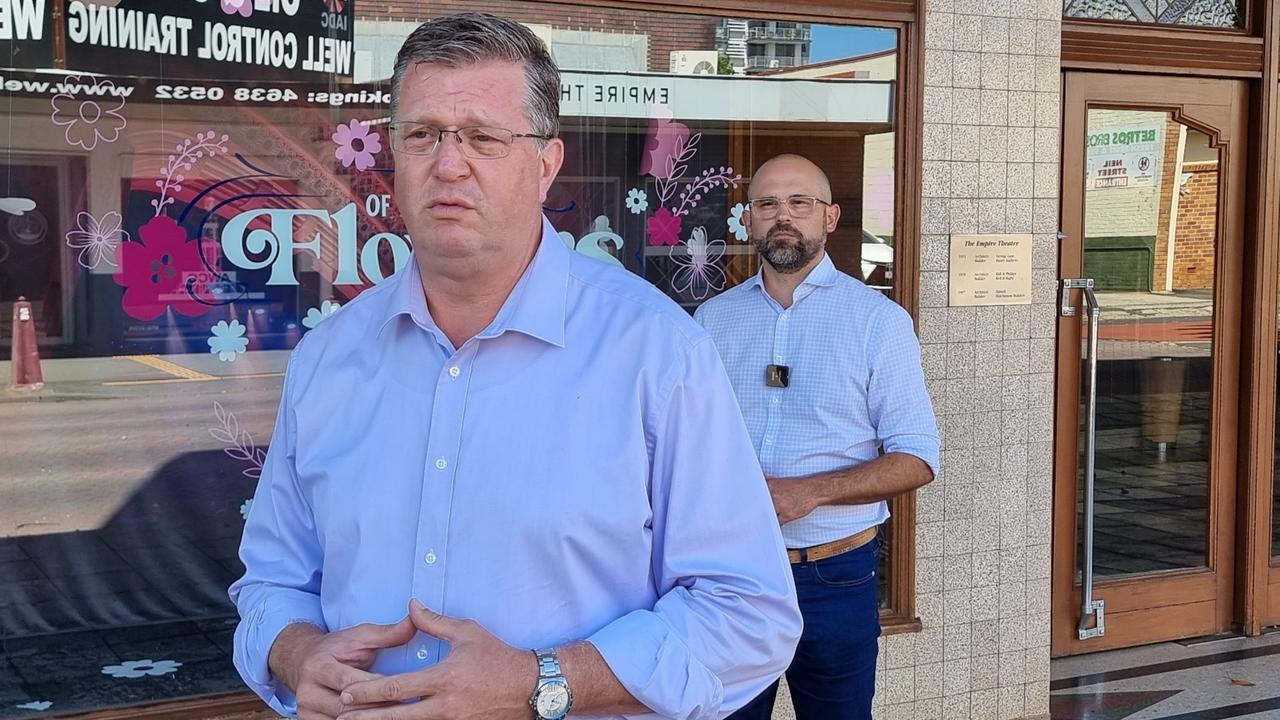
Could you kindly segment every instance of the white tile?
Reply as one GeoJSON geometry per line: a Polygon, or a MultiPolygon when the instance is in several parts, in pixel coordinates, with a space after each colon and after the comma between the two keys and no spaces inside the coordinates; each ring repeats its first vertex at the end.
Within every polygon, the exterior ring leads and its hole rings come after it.
{"type": "Polygon", "coordinates": [[[991,53],[1005,53],[1010,52],[1010,20],[1006,17],[986,15],[982,18],[982,25],[984,52],[991,53]]]}
{"type": "Polygon", "coordinates": [[[953,86],[957,88],[980,88],[982,84],[982,52],[954,51],[953,86]]]}
{"type": "Polygon", "coordinates": [[[1061,71],[1058,57],[1036,56],[1033,61],[1035,65],[1036,79],[1035,89],[1042,92],[1061,91],[1061,71]]]}
{"type": "Polygon", "coordinates": [[[987,125],[1008,126],[1008,101],[1009,91],[1005,89],[985,89],[981,91],[979,119],[981,124],[987,125]]]}
{"type": "MultiPolygon", "coordinates": [[[[1057,163],[1060,155],[1059,135],[1057,126],[1049,128],[1036,128],[1034,136],[1035,162],[1057,163]]],[[[1040,230],[1037,232],[1049,232],[1053,230],[1040,230]]],[[[1056,217],[1053,226],[1056,231],[1056,217]]]]}
{"type": "MultiPolygon", "coordinates": [[[[991,528],[995,529],[995,539],[990,542],[978,542],[975,536],[974,571],[974,588],[988,588],[999,587],[999,550],[988,550],[984,549],[998,545],[998,518],[993,522],[984,519],[981,523],[983,527],[983,533],[988,535],[991,528]]],[[[982,594],[975,591],[975,597],[981,598],[982,594]]],[[[975,613],[978,603],[983,601],[979,599],[975,604],[975,613]]]]}
{"type": "Polygon", "coordinates": [[[972,629],[972,623],[960,623],[944,627],[944,661],[948,662],[971,656],[972,639],[971,635],[972,629]]]}
{"type": "Polygon", "coordinates": [[[943,621],[944,625],[959,623],[967,623],[972,621],[971,589],[965,589],[948,591],[944,593],[944,616],[943,621]]]}
{"type": "Polygon", "coordinates": [[[979,167],[979,197],[985,199],[1006,197],[1006,162],[980,162],[979,167]]]}
{"type": "Polygon", "coordinates": [[[966,657],[948,661],[944,665],[944,696],[963,694],[967,695],[971,689],[971,670],[970,659],[966,657]]]}
{"type": "Polygon", "coordinates": [[[1028,717],[1046,716],[1049,711],[1049,683],[1047,679],[1042,681],[1030,682],[1025,687],[1025,696],[1023,714],[1028,717]]]}
{"type": "Polygon", "coordinates": [[[1010,70],[1009,55],[1001,53],[982,53],[981,88],[1005,90],[1009,89],[1009,74],[1010,70]]]}
{"type": "MultiPolygon", "coordinates": [[[[1011,123],[1009,130],[1009,161],[1014,162],[1032,162],[1035,158],[1035,130],[1031,127],[1016,127],[1017,123],[1011,123]]],[[[1033,120],[1034,109],[1034,93],[1027,92],[1025,93],[1011,93],[1011,97],[1015,95],[1026,96],[1030,113],[1027,125],[1033,120]]]]}
{"type": "Polygon", "coordinates": [[[903,667],[905,668],[888,669],[885,673],[885,702],[889,704],[896,704],[912,702],[915,700],[915,691],[916,683],[914,667],[903,667]]]}
{"type": "Polygon", "coordinates": [[[1006,339],[1003,343],[1002,353],[1004,361],[1004,375],[1023,374],[1028,373],[1029,353],[1029,340],[1023,339],[1006,339]]]}
{"type": "Polygon", "coordinates": [[[975,690],[995,690],[1000,686],[999,667],[999,655],[995,653],[995,648],[993,644],[991,653],[980,653],[971,659],[972,679],[972,685],[975,690]]]}
{"type": "MultiPolygon", "coordinates": [[[[944,669],[943,662],[928,663],[917,666],[916,671],[916,696],[917,700],[943,697],[944,669]]],[[[941,647],[933,657],[941,657],[941,647]]]]}
{"type": "Polygon", "coordinates": [[[1054,199],[1059,198],[1059,186],[1060,178],[1058,162],[1039,162],[1034,165],[1033,198],[1054,199]]]}
{"type": "Polygon", "coordinates": [[[954,18],[952,42],[954,49],[975,52],[983,52],[982,17],[975,15],[967,15],[957,14],[954,18]]]}
{"type": "Polygon", "coordinates": [[[1003,652],[999,654],[1000,679],[1001,685],[1021,685],[1025,683],[1025,653],[1021,650],[1007,652],[1003,652]]]}
{"type": "Polygon", "coordinates": [[[945,198],[950,196],[951,170],[951,163],[946,161],[930,160],[925,160],[922,164],[923,183],[922,196],[926,198],[930,197],[945,198]]]}
{"type": "MultiPolygon", "coordinates": [[[[1006,177],[1007,185],[1007,198],[1029,199],[1034,196],[1034,173],[1035,167],[1033,163],[1017,162],[1019,163],[1009,162],[1007,169],[1006,177]]],[[[1025,221],[1028,230],[1014,232],[1028,232],[1031,225],[1030,203],[1028,202],[1025,221]]],[[[1023,218],[1019,218],[1020,223],[1023,218]]]]}
{"type": "Polygon", "coordinates": [[[952,167],[951,199],[967,199],[979,197],[981,173],[981,162],[954,162],[952,167]]]}
{"type": "Polygon", "coordinates": [[[957,125],[978,125],[983,124],[983,99],[982,90],[975,88],[955,88],[951,93],[951,113],[949,121],[957,125]]]}
{"type": "Polygon", "coordinates": [[[1061,54],[1061,25],[1059,21],[1042,19],[1037,21],[1036,34],[1036,44],[1035,51],[1037,55],[1050,57],[1057,60],[1061,54]]]}
{"type": "Polygon", "coordinates": [[[1006,306],[1004,317],[1003,339],[1008,340],[1026,339],[1030,337],[1030,306],[1024,305],[1006,306]]]}
{"type": "MultiPolygon", "coordinates": [[[[981,341],[1002,340],[1003,322],[1003,306],[982,306],[977,309],[977,331],[976,340],[981,341]]],[[[976,202],[975,204],[975,222],[976,220],[976,202]]]]}
{"type": "Polygon", "coordinates": [[[1008,157],[1008,128],[996,126],[982,126],[978,129],[979,145],[982,155],[978,159],[987,163],[994,162],[1005,163],[1008,157]]]}
{"type": "Polygon", "coordinates": [[[976,338],[976,307],[950,307],[948,311],[948,342],[973,342],[976,338]]]}
{"type": "Polygon", "coordinates": [[[943,522],[929,522],[927,523],[917,523],[916,530],[916,546],[918,558],[928,558],[941,557],[944,553],[943,534],[943,522]]]}
{"type": "Polygon", "coordinates": [[[922,232],[935,243],[945,246],[946,242],[945,235],[950,232],[950,213],[949,200],[942,198],[927,198],[922,201],[922,232]]]}
{"type": "Polygon", "coordinates": [[[953,83],[953,72],[954,62],[953,51],[947,50],[925,48],[925,86],[951,87],[953,83]]]}
{"type": "Polygon", "coordinates": [[[928,12],[926,16],[925,29],[925,47],[932,49],[952,49],[955,25],[955,16],[949,13],[933,12],[928,12]]]}
{"type": "Polygon", "coordinates": [[[1007,200],[1001,199],[984,198],[979,200],[979,234],[1003,233],[1006,231],[1006,224],[1007,200]]]}
{"type": "Polygon", "coordinates": [[[1034,55],[1036,47],[1036,20],[1028,18],[1015,18],[1008,21],[1008,52],[1017,55],[1034,55]]]}
{"type": "Polygon", "coordinates": [[[949,202],[951,225],[950,232],[954,234],[973,234],[977,232],[978,226],[978,201],[974,198],[951,198],[949,202]]]}
{"type": "MultiPolygon", "coordinates": [[[[944,272],[921,272],[920,304],[921,308],[945,308],[948,304],[948,274],[944,272]]],[[[943,333],[939,337],[945,341],[945,328],[940,328],[943,333]]],[[[922,329],[921,338],[923,343],[926,336],[922,329]]]]}
{"type": "Polygon", "coordinates": [[[998,720],[998,690],[994,689],[976,690],[971,694],[971,720],[998,720]]]}
{"type": "Polygon", "coordinates": [[[1022,685],[1002,686],[999,690],[999,717],[1012,719],[1023,717],[1024,699],[1024,691],[1022,685]]]}
{"type": "Polygon", "coordinates": [[[926,86],[923,91],[923,108],[922,119],[925,124],[948,124],[952,122],[953,116],[953,91],[951,87],[940,87],[926,86]]]}
{"type": "Polygon", "coordinates": [[[1036,119],[1035,123],[1037,127],[1056,127],[1060,124],[1061,108],[1059,91],[1036,92],[1036,119]]]}

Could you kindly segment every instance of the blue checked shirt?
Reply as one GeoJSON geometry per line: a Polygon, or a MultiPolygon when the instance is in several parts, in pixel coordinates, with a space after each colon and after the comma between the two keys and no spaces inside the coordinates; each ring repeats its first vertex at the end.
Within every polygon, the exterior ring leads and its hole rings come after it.
{"type": "MultiPolygon", "coordinates": [[[[701,327],[653,287],[634,275],[570,251],[547,222],[533,261],[490,326],[455,350],[429,314],[416,262],[362,295],[306,335],[291,356],[275,429],[240,549],[246,572],[229,591],[242,616],[235,635],[235,664],[248,685],[280,713],[295,712],[295,698],[267,669],[269,649],[283,626],[300,619],[331,630],[404,618],[411,596],[443,614],[475,620],[512,646],[533,649],[585,639],[594,645],[625,688],[662,718],[722,718],[769,686],[790,663],[802,627],[794,586],[765,482],[714,344],[701,327]]],[[[447,643],[420,633],[407,646],[380,651],[371,670],[386,674],[425,669],[448,655],[447,643]]]]}
{"type": "MultiPolygon", "coordinates": [[[[931,403],[925,387],[918,342],[910,317],[900,306],[836,268],[828,256],[823,258],[796,290],[791,307],[785,309],[766,293],[760,274],[704,303],[694,316],[711,334],[726,366],[766,476],[795,477],[846,468],[871,461],[883,452],[909,453],[925,461],[936,474],[939,464],[939,437],[931,403]],[[768,387],[764,379],[768,364],[790,366],[789,388],[768,387]]],[[[884,522],[890,516],[886,501],[863,505],[825,506],[781,528],[788,548],[808,547],[840,539],[884,522]]]]}

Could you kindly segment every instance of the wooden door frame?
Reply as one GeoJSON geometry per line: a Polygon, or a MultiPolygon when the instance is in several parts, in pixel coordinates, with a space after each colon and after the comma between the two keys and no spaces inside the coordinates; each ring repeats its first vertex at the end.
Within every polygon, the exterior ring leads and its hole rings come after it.
{"type": "Polygon", "coordinates": [[[1059,264],[1063,278],[1081,276],[1086,114],[1089,107],[1136,108],[1171,112],[1175,120],[1211,134],[1222,150],[1219,167],[1218,259],[1215,270],[1214,321],[1214,375],[1212,379],[1209,538],[1207,551],[1211,571],[1179,571],[1095,583],[1095,596],[1107,594],[1107,635],[1084,642],[1076,638],[1080,591],[1075,584],[1076,484],[1081,325],[1079,319],[1059,318],[1057,411],[1054,496],[1053,503],[1052,642],[1054,655],[1093,651],[1220,631],[1229,627],[1233,616],[1236,491],[1241,293],[1245,210],[1244,195],[1248,137],[1248,86],[1242,81],[1076,72],[1065,76],[1063,99],[1062,228],[1066,234],[1059,264]],[[1186,102],[1171,102],[1172,97],[1185,98],[1186,102]]]}

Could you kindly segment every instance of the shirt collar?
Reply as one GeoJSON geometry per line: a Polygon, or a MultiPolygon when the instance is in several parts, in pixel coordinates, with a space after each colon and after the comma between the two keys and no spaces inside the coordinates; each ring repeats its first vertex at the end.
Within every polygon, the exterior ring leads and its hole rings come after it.
{"type": "MultiPolygon", "coordinates": [[[[806,276],[797,289],[807,286],[815,286],[824,287],[833,285],[837,281],[839,273],[829,255],[824,252],[822,259],[806,276]]],[[[748,288],[757,286],[764,293],[763,274],[763,259],[761,269],[742,284],[748,288]]]]}
{"type": "MultiPolygon", "coordinates": [[[[542,235],[535,255],[491,324],[476,336],[482,338],[495,337],[508,330],[520,332],[560,347],[564,346],[570,252],[545,216],[542,220],[542,235]]],[[[439,328],[430,316],[416,257],[411,257],[407,267],[389,282],[395,283],[388,298],[388,313],[379,331],[394,319],[407,315],[420,327],[431,332],[439,328]]]]}

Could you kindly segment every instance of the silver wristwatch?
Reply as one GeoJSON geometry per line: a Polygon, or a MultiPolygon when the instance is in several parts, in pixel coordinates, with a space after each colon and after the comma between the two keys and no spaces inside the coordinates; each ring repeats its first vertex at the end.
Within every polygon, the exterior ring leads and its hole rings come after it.
{"type": "Polygon", "coordinates": [[[568,714],[573,705],[573,695],[558,663],[556,652],[552,650],[535,650],[534,653],[537,658],[539,672],[537,684],[529,702],[538,720],[560,720],[568,714]]]}

